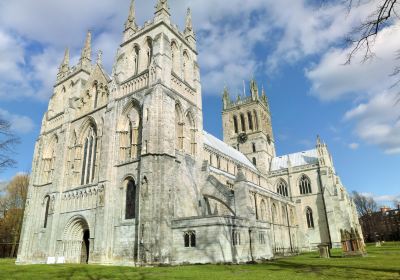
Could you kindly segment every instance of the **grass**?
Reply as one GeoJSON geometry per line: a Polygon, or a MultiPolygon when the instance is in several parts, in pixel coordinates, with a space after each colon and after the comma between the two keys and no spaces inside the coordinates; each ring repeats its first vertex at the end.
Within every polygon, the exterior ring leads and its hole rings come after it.
{"type": "Polygon", "coordinates": [[[400,279],[400,243],[387,243],[378,249],[371,245],[367,248],[368,256],[357,258],[342,258],[340,250],[333,250],[333,257],[329,259],[320,259],[316,253],[309,253],[294,257],[280,259],[263,264],[251,265],[202,265],[171,267],[142,268],[98,266],[92,265],[42,265],[16,266],[13,259],[0,260],[0,279],[27,279],[31,280],[38,279],[87,279],[91,280],[110,279],[121,279],[125,280],[132,279],[148,280],[157,279],[204,279],[208,280],[221,279],[235,280],[240,279],[283,279],[287,280],[304,279],[361,279],[365,280],[388,279],[400,279]]]}

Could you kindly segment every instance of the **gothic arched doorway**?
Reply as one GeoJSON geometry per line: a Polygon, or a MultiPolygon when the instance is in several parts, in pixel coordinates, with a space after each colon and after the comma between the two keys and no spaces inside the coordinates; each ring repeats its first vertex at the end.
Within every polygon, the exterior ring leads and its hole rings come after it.
{"type": "Polygon", "coordinates": [[[62,245],[63,243],[63,255],[65,259],[66,263],[88,263],[89,259],[90,249],[90,233],[88,224],[84,218],[80,216],[70,219],[66,226],[64,231],[62,245]]]}

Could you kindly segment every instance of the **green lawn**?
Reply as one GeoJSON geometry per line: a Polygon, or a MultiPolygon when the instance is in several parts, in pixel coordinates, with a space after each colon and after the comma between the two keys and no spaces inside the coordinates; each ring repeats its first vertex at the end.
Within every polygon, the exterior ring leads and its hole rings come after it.
{"type": "Polygon", "coordinates": [[[365,280],[374,279],[400,279],[400,243],[386,243],[380,248],[368,246],[368,256],[361,258],[342,258],[339,250],[334,250],[332,259],[320,259],[316,253],[308,253],[297,257],[285,258],[263,264],[253,265],[203,265],[172,267],[143,268],[98,266],[90,265],[52,265],[18,266],[14,265],[14,260],[0,260],[0,279],[88,279],[121,279],[125,280],[132,279],[204,279],[208,280],[219,279],[282,279],[286,280],[303,279],[361,279],[365,280]]]}

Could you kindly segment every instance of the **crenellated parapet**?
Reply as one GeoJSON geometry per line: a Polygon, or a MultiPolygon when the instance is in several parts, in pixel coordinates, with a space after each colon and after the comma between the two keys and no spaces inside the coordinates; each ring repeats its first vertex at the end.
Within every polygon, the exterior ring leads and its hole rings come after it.
{"type": "Polygon", "coordinates": [[[250,80],[250,91],[251,95],[250,96],[246,95],[246,92],[245,87],[243,94],[238,94],[236,98],[237,99],[231,99],[230,93],[227,87],[224,88],[223,97],[223,108],[224,110],[228,110],[237,107],[253,103],[257,101],[264,106],[268,111],[269,113],[269,102],[265,91],[263,86],[261,92],[261,97],[259,93],[259,88],[255,79],[250,80]]]}

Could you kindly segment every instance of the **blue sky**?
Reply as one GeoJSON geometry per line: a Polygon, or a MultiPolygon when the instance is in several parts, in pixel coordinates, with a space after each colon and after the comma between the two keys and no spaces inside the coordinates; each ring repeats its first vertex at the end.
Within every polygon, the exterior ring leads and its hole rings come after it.
{"type": "MultiPolygon", "coordinates": [[[[360,63],[361,53],[357,55],[351,65],[343,65],[350,49],[343,42],[348,33],[371,13],[371,0],[348,13],[341,1],[325,1],[325,5],[315,5],[316,1],[270,0],[170,0],[172,20],[183,29],[186,8],[191,6],[198,41],[199,59],[202,77],[205,129],[219,137],[222,137],[221,114],[221,93],[225,83],[233,94],[241,92],[243,80],[247,81],[254,76],[260,85],[264,85],[270,100],[278,155],[314,148],[317,133],[327,142],[338,172],[347,188],[372,195],[382,204],[400,196],[400,157],[400,105],[395,102],[398,89],[390,87],[394,81],[390,74],[399,62],[395,60],[396,50],[400,49],[400,23],[394,20],[377,38],[373,47],[376,57],[365,63],[360,63]]],[[[11,122],[14,130],[23,140],[16,150],[17,166],[0,174],[0,183],[9,180],[15,173],[30,170],[35,140],[39,134],[40,126],[65,47],[71,47],[72,62],[77,62],[87,29],[93,30],[93,50],[103,50],[105,66],[110,73],[117,46],[121,42],[123,25],[128,13],[130,0],[84,0],[36,0],[0,0],[0,115],[11,122]]],[[[140,25],[153,16],[155,1],[137,0],[137,21],[140,25]]]]}

